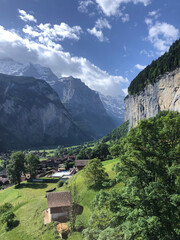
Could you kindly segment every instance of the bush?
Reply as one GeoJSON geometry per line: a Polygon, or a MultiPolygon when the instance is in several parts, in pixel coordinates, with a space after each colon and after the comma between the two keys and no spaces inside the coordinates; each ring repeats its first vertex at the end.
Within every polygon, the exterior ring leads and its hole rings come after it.
{"type": "Polygon", "coordinates": [[[63,186],[64,182],[61,180],[60,181],[59,180],[57,184],[58,188],[59,188],[63,186]]]}
{"type": "Polygon", "coordinates": [[[12,204],[10,203],[6,203],[1,206],[0,207],[0,215],[1,215],[8,211],[12,209],[12,204]]]}
{"type": "Polygon", "coordinates": [[[2,224],[6,224],[6,228],[5,226],[6,231],[8,231],[15,227],[19,224],[19,221],[18,220],[14,220],[15,216],[16,217],[14,213],[12,211],[12,207],[13,207],[11,203],[6,203],[0,207],[0,214],[1,218],[0,220],[2,224]]]}
{"type": "Polygon", "coordinates": [[[11,229],[16,226],[17,226],[18,222],[19,223],[18,221],[14,221],[15,215],[12,211],[8,211],[4,213],[1,218],[1,222],[4,224],[6,224],[6,229],[5,227],[6,231],[12,230],[11,229]]]}

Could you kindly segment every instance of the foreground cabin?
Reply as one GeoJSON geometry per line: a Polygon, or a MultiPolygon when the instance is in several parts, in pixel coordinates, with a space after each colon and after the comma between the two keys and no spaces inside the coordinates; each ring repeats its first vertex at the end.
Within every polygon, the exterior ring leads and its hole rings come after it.
{"type": "Polygon", "coordinates": [[[70,191],[65,191],[67,192],[53,192],[47,193],[47,202],[48,210],[44,212],[44,223],[46,224],[52,221],[64,222],[69,221],[70,217],[71,205],[71,195],[70,191]]]}

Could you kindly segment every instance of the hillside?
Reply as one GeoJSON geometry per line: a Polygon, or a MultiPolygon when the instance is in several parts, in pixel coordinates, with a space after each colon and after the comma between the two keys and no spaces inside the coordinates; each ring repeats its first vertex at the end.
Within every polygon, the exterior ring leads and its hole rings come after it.
{"type": "MultiPolygon", "coordinates": [[[[24,183],[19,186],[21,187],[16,189],[12,187],[3,191],[0,191],[0,201],[1,205],[7,202],[11,202],[14,207],[14,211],[20,221],[19,226],[8,232],[5,232],[0,223],[0,228],[1,236],[3,236],[3,240],[25,240],[23,239],[32,240],[37,239],[52,240],[59,239],[59,238],[56,232],[55,225],[51,225],[46,227],[43,226],[43,217],[42,213],[47,207],[47,201],[45,197],[45,191],[56,186],[56,184],[31,183],[24,183]]],[[[83,214],[79,216],[76,223],[80,225],[82,222],[87,226],[91,213],[91,202],[94,198],[98,191],[88,189],[86,181],[85,182],[86,177],[82,171],[77,174],[71,179],[70,184],[76,182],[79,199],[79,204],[84,207],[83,214]]],[[[113,177],[112,167],[117,160],[107,161],[103,163],[110,177],[113,177]]],[[[76,232],[71,236],[69,236],[68,240],[81,240],[81,233],[76,232]]],[[[68,186],[65,186],[56,190],[58,191],[69,190],[68,186]]]]}
{"type": "Polygon", "coordinates": [[[129,126],[129,121],[127,121],[125,122],[121,125],[115,129],[113,130],[108,134],[104,137],[102,139],[103,142],[112,141],[119,140],[121,138],[126,136],[128,132],[129,126]]]}
{"type": "Polygon", "coordinates": [[[156,82],[158,78],[159,77],[164,74],[172,71],[179,67],[180,67],[180,40],[177,40],[176,42],[171,45],[168,52],[163,55],[149,65],[142,71],[138,74],[136,78],[132,81],[128,89],[129,96],[130,95],[134,95],[140,93],[140,91],[143,91],[148,84],[152,84],[156,82]]]}
{"type": "Polygon", "coordinates": [[[65,144],[71,144],[87,140],[87,138],[79,128],[74,123],[70,115],[61,102],[57,94],[45,81],[36,79],[31,77],[18,77],[0,74],[0,128],[1,132],[0,139],[0,144],[1,148],[24,148],[65,144]]]}

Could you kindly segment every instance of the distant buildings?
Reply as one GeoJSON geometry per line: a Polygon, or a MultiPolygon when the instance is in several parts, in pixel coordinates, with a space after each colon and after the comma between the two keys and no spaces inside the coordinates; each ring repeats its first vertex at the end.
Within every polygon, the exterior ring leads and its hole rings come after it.
{"type": "Polygon", "coordinates": [[[87,160],[75,160],[75,168],[79,171],[83,169],[87,164],[89,160],[85,159],[87,160]]]}

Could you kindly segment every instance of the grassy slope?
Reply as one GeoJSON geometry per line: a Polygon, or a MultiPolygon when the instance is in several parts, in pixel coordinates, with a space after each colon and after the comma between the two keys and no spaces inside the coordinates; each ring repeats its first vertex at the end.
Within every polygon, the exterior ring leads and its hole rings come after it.
{"type": "MultiPolygon", "coordinates": [[[[13,187],[0,192],[0,205],[6,202],[10,202],[13,204],[15,213],[20,221],[20,225],[9,232],[5,232],[4,227],[0,224],[0,239],[7,240],[35,240],[33,239],[52,240],[56,239],[57,235],[54,227],[49,228],[43,226],[43,210],[47,208],[47,205],[45,195],[45,191],[48,189],[56,186],[56,184],[46,184],[32,183],[34,184],[23,183],[19,189],[16,189],[13,187]]],[[[91,202],[94,198],[98,191],[92,190],[94,189],[89,189],[85,180],[85,174],[83,170],[70,179],[69,184],[57,189],[57,191],[61,191],[68,190],[71,184],[76,183],[79,201],[79,204],[84,207],[83,214],[77,217],[77,224],[81,225],[82,222],[87,227],[89,219],[92,210],[91,206],[91,202]]],[[[111,179],[114,175],[112,168],[114,164],[118,160],[114,159],[114,160],[105,161],[103,164],[111,179]]],[[[69,236],[68,240],[81,240],[82,238],[80,233],[76,232],[69,236]]],[[[118,184],[114,188],[119,188],[122,186],[118,184]]]]}
{"type": "Polygon", "coordinates": [[[55,227],[48,231],[43,225],[43,210],[47,208],[46,200],[45,195],[45,191],[50,188],[55,187],[55,184],[31,184],[25,183],[21,185],[21,188],[17,189],[13,187],[0,192],[0,203],[2,204],[6,202],[11,202],[14,207],[14,211],[17,217],[20,222],[19,226],[8,232],[5,231],[2,225],[0,225],[0,239],[7,240],[25,240],[23,239],[30,240],[35,239],[52,240],[56,239],[55,227]]]}
{"type": "MultiPolygon", "coordinates": [[[[85,173],[83,170],[77,174],[72,178],[70,180],[68,186],[63,187],[62,190],[67,190],[71,184],[72,184],[76,183],[78,195],[79,204],[83,206],[84,207],[82,215],[79,215],[77,218],[77,225],[81,225],[82,222],[85,227],[88,226],[89,219],[92,213],[92,210],[91,203],[94,198],[98,192],[98,190],[96,191],[92,189],[89,189],[86,181],[85,180],[85,173]]],[[[108,173],[110,178],[112,178],[114,177],[114,173],[112,169],[114,164],[118,161],[117,159],[113,159],[113,160],[104,161],[103,164],[107,173],[108,173]]],[[[120,183],[113,187],[117,189],[121,189],[122,185],[120,183]]],[[[79,233],[75,233],[79,236],[78,240],[81,240],[80,236],[82,235],[79,233]]],[[[67,238],[70,240],[76,240],[76,238],[72,237],[74,238],[67,238]]],[[[112,189],[108,189],[105,191],[109,191],[112,189]]]]}

